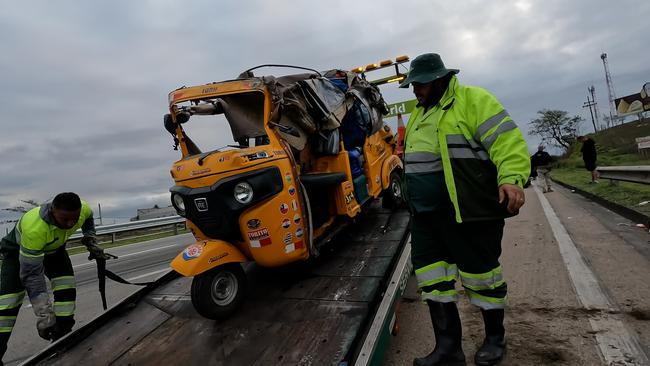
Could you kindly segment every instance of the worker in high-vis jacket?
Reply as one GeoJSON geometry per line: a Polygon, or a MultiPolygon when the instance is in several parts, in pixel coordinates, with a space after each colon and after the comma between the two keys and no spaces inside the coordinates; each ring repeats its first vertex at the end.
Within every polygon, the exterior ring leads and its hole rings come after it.
{"type": "Polygon", "coordinates": [[[73,266],[65,247],[66,240],[81,227],[83,234],[82,242],[90,253],[89,259],[105,258],[103,249],[97,245],[92,209],[73,192],[59,193],[51,202],[32,209],[24,214],[19,220],[13,230],[0,241],[0,360],[6,351],[9,339],[26,292],[29,298],[36,317],[36,325],[39,336],[47,340],[55,340],[70,332],[75,322],[74,317],[76,294],[73,266]],[[48,292],[45,276],[49,279],[53,295],[53,303],[48,292]]]}
{"type": "Polygon", "coordinates": [[[456,76],[459,70],[446,68],[438,54],[429,53],[418,56],[411,63],[409,72],[401,87],[412,85],[418,104],[411,114],[405,133],[405,177],[406,197],[412,214],[411,221],[412,260],[422,299],[429,307],[436,342],[434,350],[429,355],[414,360],[414,365],[465,365],[465,356],[462,349],[461,323],[456,303],[458,295],[455,283],[459,278],[470,301],[481,309],[485,327],[485,339],[475,355],[476,365],[493,365],[502,361],[506,348],[505,330],[503,324],[507,290],[499,260],[505,218],[517,214],[525,199],[523,187],[528,178],[530,167],[527,145],[520,131],[502,105],[492,94],[482,88],[460,85],[456,76]]]}

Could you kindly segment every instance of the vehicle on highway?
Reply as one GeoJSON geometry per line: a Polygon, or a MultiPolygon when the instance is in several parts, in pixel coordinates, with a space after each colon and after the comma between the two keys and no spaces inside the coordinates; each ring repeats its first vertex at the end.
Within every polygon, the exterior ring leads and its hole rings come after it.
{"type": "Polygon", "coordinates": [[[169,112],[164,119],[165,129],[173,135],[176,148],[180,147],[182,158],[173,164],[170,172],[176,184],[171,188],[171,200],[179,215],[184,216],[196,240],[172,261],[171,267],[183,276],[192,277],[191,300],[198,313],[207,318],[218,319],[230,316],[244,300],[246,276],[241,263],[252,261],[264,267],[276,267],[318,256],[319,248],[347,221],[359,214],[371,199],[382,197],[385,206],[398,206],[401,202],[401,178],[402,162],[395,153],[396,138],[381,117],[388,111],[379,89],[354,72],[339,70],[321,72],[299,67],[301,73],[282,76],[255,76],[253,71],[265,66],[297,68],[284,65],[264,65],[244,71],[237,79],[176,89],[169,94],[169,112]],[[228,125],[232,136],[224,134],[228,125]]]}

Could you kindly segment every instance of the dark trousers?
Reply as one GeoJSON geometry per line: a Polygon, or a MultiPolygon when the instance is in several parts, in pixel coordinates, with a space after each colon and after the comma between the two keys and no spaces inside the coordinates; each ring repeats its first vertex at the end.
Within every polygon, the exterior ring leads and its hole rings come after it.
{"type": "Polygon", "coordinates": [[[436,302],[454,302],[459,297],[455,288],[455,282],[460,279],[471,303],[485,310],[505,308],[507,286],[503,278],[499,261],[504,224],[504,219],[456,223],[453,211],[446,209],[433,212],[413,213],[411,220],[412,259],[423,301],[430,300],[436,302]]]}
{"type": "MultiPolygon", "coordinates": [[[[18,252],[5,252],[0,263],[0,360],[7,350],[7,344],[12,332],[25,295],[25,289],[19,277],[20,267],[19,263],[18,252]]],[[[73,324],[76,293],[73,268],[67,251],[63,247],[55,252],[44,256],[44,273],[50,280],[54,298],[54,310],[58,323],[67,324],[73,324]]]]}

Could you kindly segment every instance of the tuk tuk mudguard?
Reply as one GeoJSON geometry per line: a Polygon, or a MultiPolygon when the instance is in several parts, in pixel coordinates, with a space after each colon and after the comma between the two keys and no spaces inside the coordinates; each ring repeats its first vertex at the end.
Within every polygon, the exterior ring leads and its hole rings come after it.
{"type": "Polygon", "coordinates": [[[238,263],[247,262],[246,258],[237,247],[225,241],[219,240],[204,240],[195,243],[189,246],[182,252],[177,255],[171,263],[171,267],[177,272],[186,277],[190,277],[198,275],[220,265],[228,263],[238,263]]]}
{"type": "Polygon", "coordinates": [[[396,155],[393,155],[387,159],[383,162],[382,171],[382,188],[387,189],[390,184],[390,173],[397,168],[403,171],[403,164],[400,158],[396,155]]]}

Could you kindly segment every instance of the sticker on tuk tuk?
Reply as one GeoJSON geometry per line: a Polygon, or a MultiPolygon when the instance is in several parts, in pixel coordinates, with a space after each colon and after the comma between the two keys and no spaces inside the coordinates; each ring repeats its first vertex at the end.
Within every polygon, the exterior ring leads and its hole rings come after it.
{"type": "Polygon", "coordinates": [[[285,248],[285,253],[290,253],[294,251],[296,250],[294,249],[296,249],[294,244],[292,243],[293,244],[286,245],[285,248]]]}
{"type": "Polygon", "coordinates": [[[292,200],[292,207],[294,211],[297,211],[298,209],[298,205],[296,200],[292,200]]]}
{"type": "Polygon", "coordinates": [[[261,224],[261,220],[259,219],[249,219],[247,223],[247,227],[252,230],[255,229],[257,229],[261,224]]]}
{"type": "Polygon", "coordinates": [[[183,259],[187,261],[198,257],[202,254],[204,246],[204,244],[195,244],[188,247],[183,251],[183,256],[182,254],[183,259]]]}
{"type": "Polygon", "coordinates": [[[298,228],[295,233],[296,238],[302,238],[303,234],[303,230],[302,228],[298,228]]]}
{"type": "Polygon", "coordinates": [[[291,225],[291,220],[287,219],[284,219],[282,222],[282,227],[286,229],[290,227],[291,225]]]}
{"type": "Polygon", "coordinates": [[[249,232],[247,234],[251,247],[258,248],[266,246],[272,244],[271,237],[270,239],[268,228],[261,228],[261,229],[249,232]]]}
{"type": "Polygon", "coordinates": [[[343,184],[344,191],[345,190],[353,190],[352,185],[349,181],[345,181],[343,184]]]}
{"type": "Polygon", "coordinates": [[[211,169],[209,168],[205,168],[203,169],[195,170],[191,171],[190,175],[193,176],[195,176],[205,174],[211,172],[211,169]]]}
{"type": "Polygon", "coordinates": [[[286,172],[288,173],[285,173],[285,180],[289,183],[293,182],[292,181],[292,176],[290,172],[286,172]]]}
{"type": "Polygon", "coordinates": [[[288,213],[289,209],[289,206],[285,203],[281,203],[280,207],[280,211],[283,215],[284,214],[288,213]]]}
{"type": "Polygon", "coordinates": [[[293,218],[294,223],[299,224],[301,220],[301,216],[299,214],[295,214],[293,218]]]}
{"type": "Polygon", "coordinates": [[[293,236],[291,232],[287,233],[283,240],[284,244],[287,245],[291,244],[293,241],[293,236]]]}
{"type": "Polygon", "coordinates": [[[294,186],[290,186],[288,190],[289,194],[293,196],[294,194],[295,196],[296,190],[294,186]]]}
{"type": "Polygon", "coordinates": [[[301,240],[299,241],[298,241],[294,243],[294,247],[297,249],[301,249],[304,248],[304,242],[305,241],[301,240]]]}
{"type": "Polygon", "coordinates": [[[380,183],[380,178],[378,174],[375,178],[375,181],[377,184],[380,183]]]}

